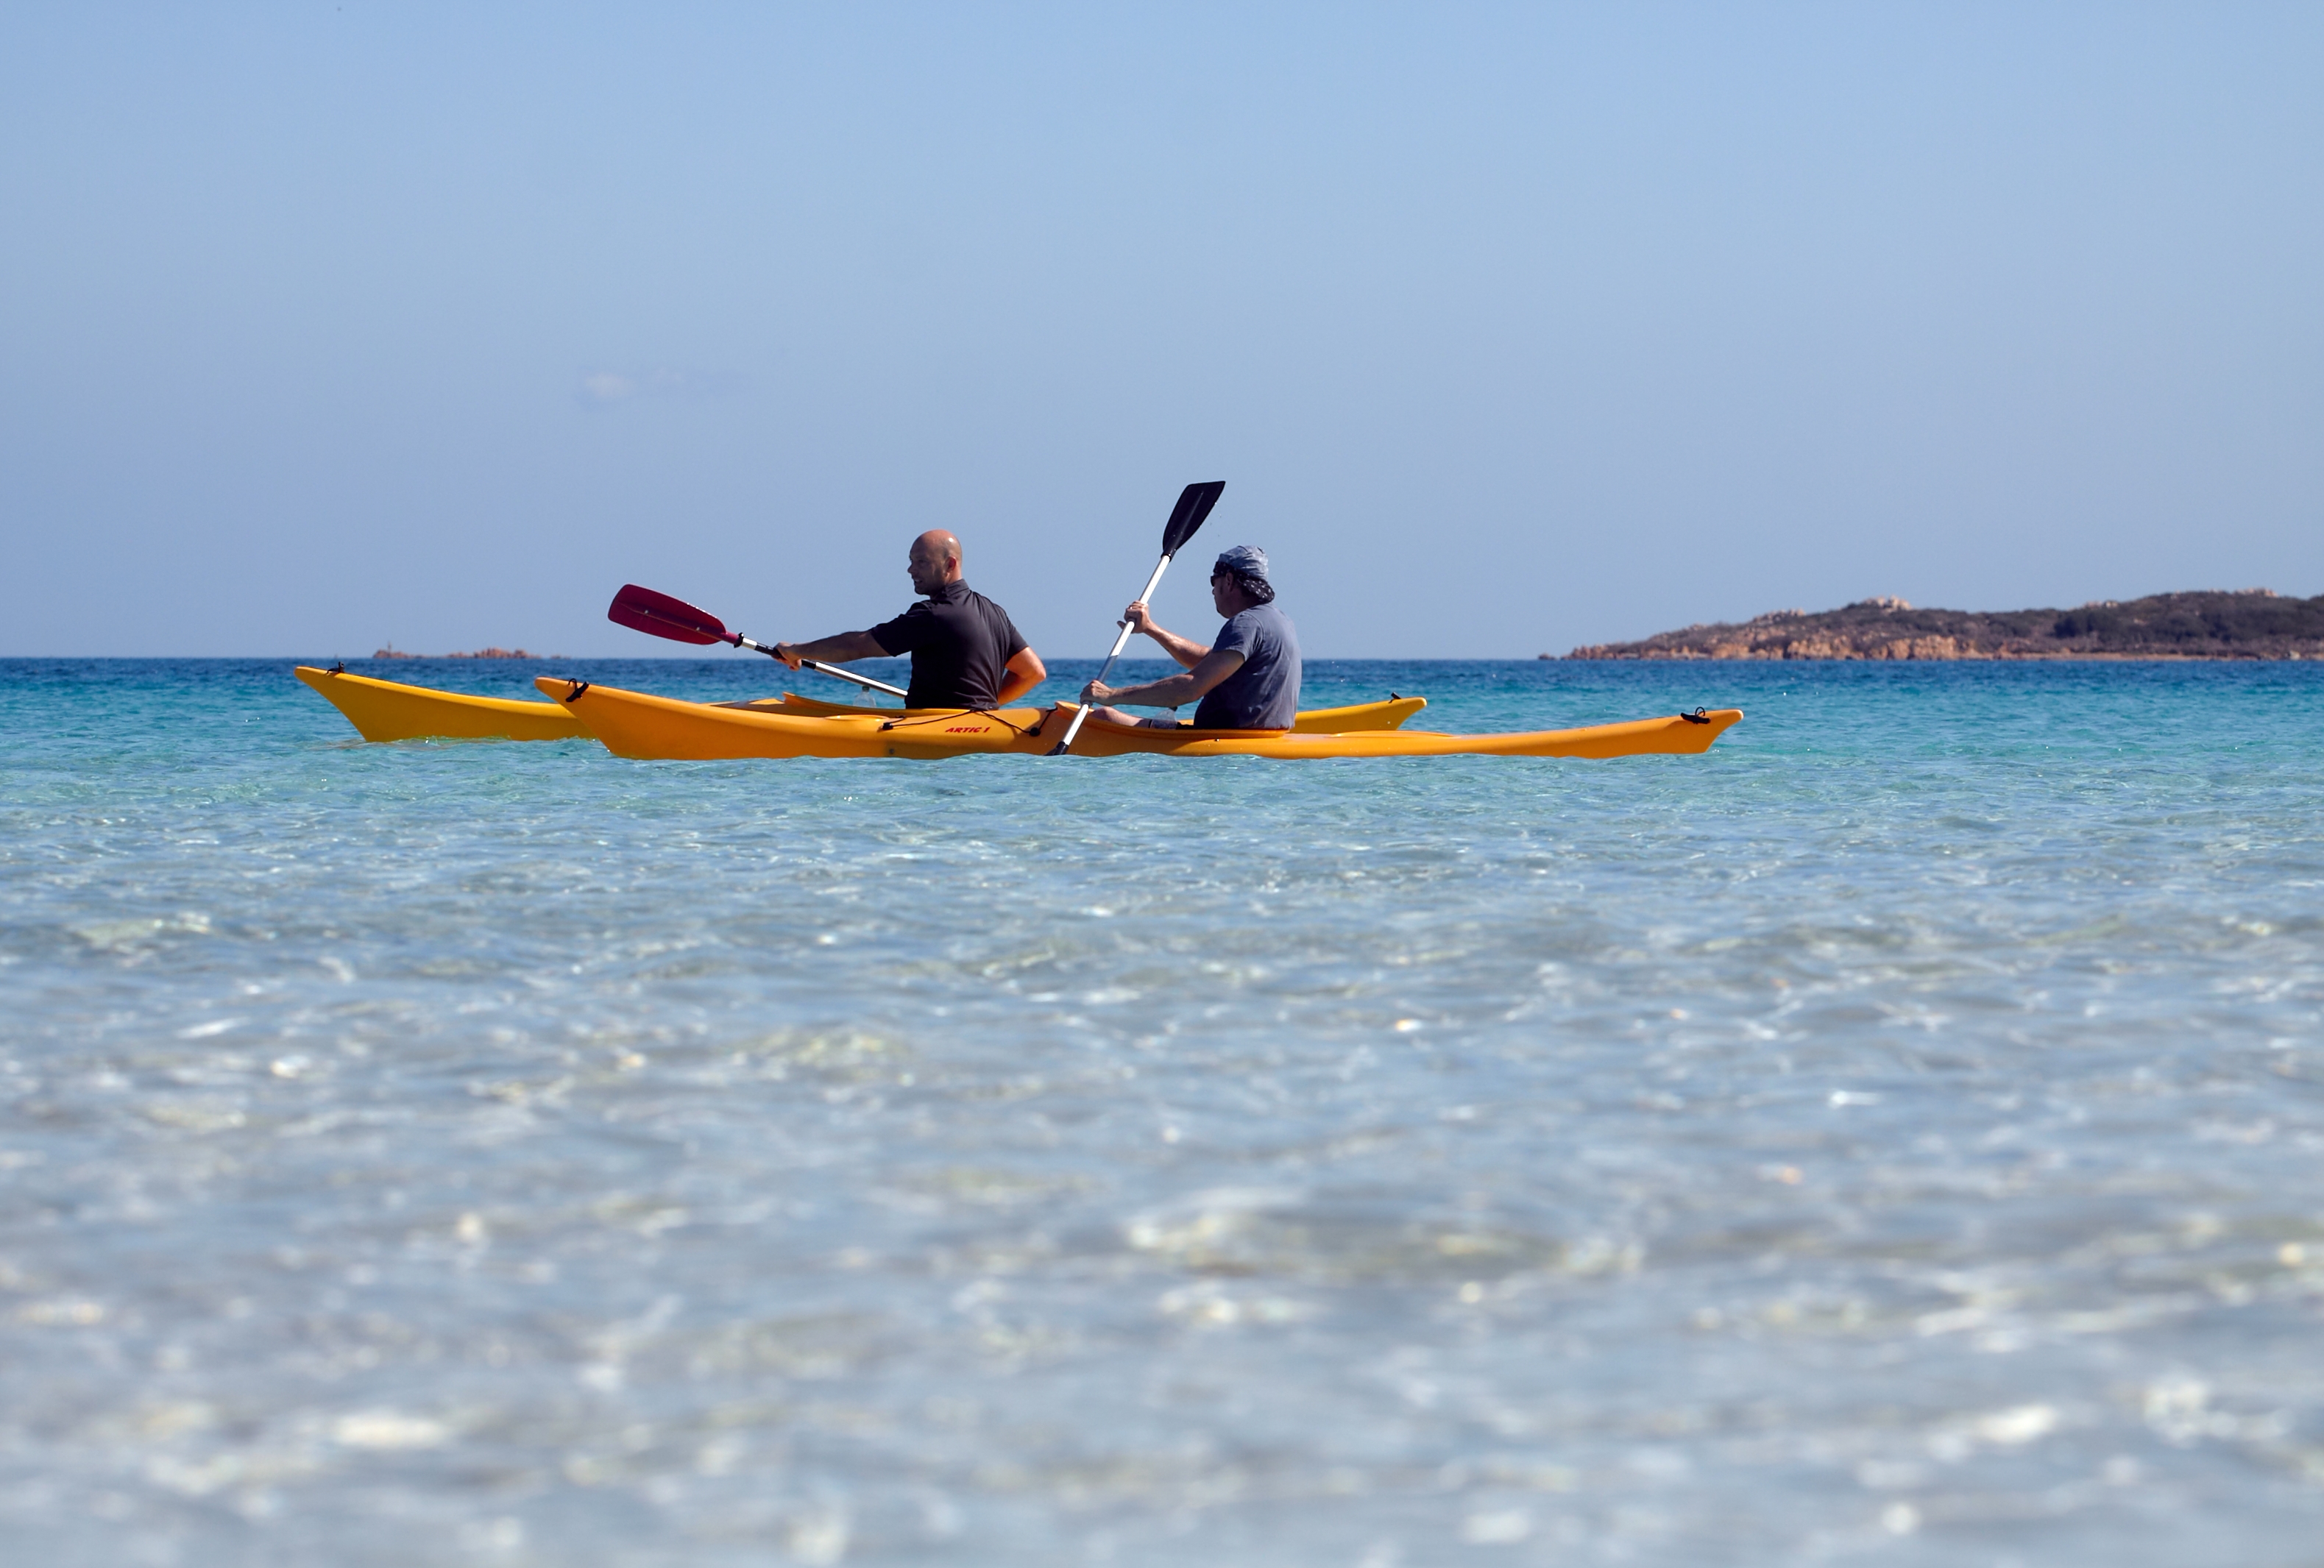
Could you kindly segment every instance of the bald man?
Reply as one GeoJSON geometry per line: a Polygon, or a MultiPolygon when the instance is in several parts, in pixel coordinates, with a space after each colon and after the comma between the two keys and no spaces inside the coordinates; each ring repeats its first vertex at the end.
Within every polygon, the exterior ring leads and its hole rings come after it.
{"type": "Polygon", "coordinates": [[[1000,605],[970,589],[963,579],[961,542],[948,530],[932,530],[916,538],[908,556],[908,571],[916,592],[927,598],[894,619],[862,632],[844,632],[802,643],[777,642],[774,651],[796,670],[802,659],[843,663],[861,659],[911,655],[912,669],[906,703],[908,707],[990,710],[1015,701],[1046,679],[1047,669],[1000,605]]]}

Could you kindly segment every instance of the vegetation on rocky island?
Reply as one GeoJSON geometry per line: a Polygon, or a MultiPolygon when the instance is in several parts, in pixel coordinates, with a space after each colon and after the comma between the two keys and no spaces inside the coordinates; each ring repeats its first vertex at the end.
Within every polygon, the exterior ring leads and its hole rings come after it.
{"type": "Polygon", "coordinates": [[[1915,608],[1902,599],[1882,596],[1827,612],[1776,611],[1741,623],[1697,624],[1637,641],[1578,647],[1563,657],[1580,659],[2324,659],[2324,594],[2306,600],[2253,589],[2162,594],[2128,601],[2101,601],[2069,610],[2038,609],[1987,613],[1915,608]]]}

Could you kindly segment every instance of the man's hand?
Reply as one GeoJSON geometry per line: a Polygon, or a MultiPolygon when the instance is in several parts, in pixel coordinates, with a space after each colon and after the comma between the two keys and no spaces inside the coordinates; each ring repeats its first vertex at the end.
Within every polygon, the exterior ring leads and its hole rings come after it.
{"type": "Polygon", "coordinates": [[[779,641],[773,645],[773,651],[789,669],[795,671],[801,668],[801,658],[792,644],[779,641]]]}
{"type": "Polygon", "coordinates": [[[1093,706],[1112,702],[1120,689],[1109,687],[1097,680],[1093,679],[1085,686],[1081,696],[1081,700],[1084,706],[1093,706]]]}
{"type": "Polygon", "coordinates": [[[1148,604],[1143,601],[1136,601],[1127,606],[1119,623],[1129,626],[1133,632],[1143,633],[1149,632],[1153,624],[1148,604]]]}

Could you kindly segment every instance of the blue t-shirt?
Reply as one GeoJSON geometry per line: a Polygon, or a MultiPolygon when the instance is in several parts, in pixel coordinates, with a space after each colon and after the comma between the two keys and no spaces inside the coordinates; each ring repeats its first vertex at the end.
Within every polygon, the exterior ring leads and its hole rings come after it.
{"type": "Polygon", "coordinates": [[[1301,656],[1293,623],[1272,603],[1243,610],[1227,620],[1213,645],[1213,651],[1230,650],[1243,654],[1242,666],[1201,699],[1194,718],[1194,728],[1288,730],[1296,721],[1302,676],[1301,656]]]}

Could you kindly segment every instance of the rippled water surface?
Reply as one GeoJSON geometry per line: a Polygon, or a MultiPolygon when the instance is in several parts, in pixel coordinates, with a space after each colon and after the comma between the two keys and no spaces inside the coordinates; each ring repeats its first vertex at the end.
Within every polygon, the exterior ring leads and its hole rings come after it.
{"type": "MultiPolygon", "coordinates": [[[[365,744],[281,662],[0,664],[0,1532],[43,1563],[2315,1563],[2324,1529],[2324,673],[2312,666],[1849,667],[1336,664],[1312,672],[1310,705],[1419,691],[1434,728],[1537,728],[1738,705],[1748,716],[1702,758],[628,763],[587,742],[365,744]]],[[[735,659],[556,668],[680,696],[763,691],[767,666],[735,659]]],[[[398,665],[401,678],[527,696],[532,666],[398,665]]]]}

